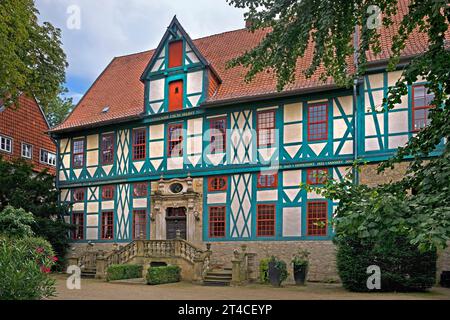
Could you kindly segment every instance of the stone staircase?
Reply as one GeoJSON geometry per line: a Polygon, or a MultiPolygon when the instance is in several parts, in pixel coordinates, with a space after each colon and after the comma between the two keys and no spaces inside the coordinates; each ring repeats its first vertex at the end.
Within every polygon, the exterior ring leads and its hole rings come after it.
{"type": "Polygon", "coordinates": [[[211,270],[207,272],[204,278],[203,283],[204,286],[228,286],[231,284],[232,278],[232,270],[231,266],[226,268],[218,269],[211,270]]]}
{"type": "Polygon", "coordinates": [[[95,279],[96,277],[96,268],[83,268],[81,272],[81,278],[90,279],[95,279]]]}

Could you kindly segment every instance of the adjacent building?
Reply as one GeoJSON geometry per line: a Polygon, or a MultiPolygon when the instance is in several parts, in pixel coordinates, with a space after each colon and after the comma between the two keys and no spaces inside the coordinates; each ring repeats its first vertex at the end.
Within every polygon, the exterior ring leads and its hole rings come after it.
{"type": "Polygon", "coordinates": [[[36,100],[23,94],[19,99],[17,106],[7,108],[0,103],[0,156],[7,160],[22,159],[32,164],[35,171],[40,171],[47,169],[49,173],[55,175],[56,169],[56,145],[54,140],[49,136],[48,132],[50,128],[43,112],[36,100]]]}
{"type": "MultiPolygon", "coordinates": [[[[409,87],[408,94],[395,109],[379,112],[383,98],[401,75],[402,71],[386,72],[392,33],[387,29],[381,29],[382,52],[378,55],[369,54],[368,71],[358,83],[356,105],[353,104],[352,90],[336,86],[330,78],[324,83],[316,74],[308,80],[302,73],[311,61],[313,47],[309,48],[305,57],[298,60],[295,82],[281,92],[277,92],[275,74],[261,73],[250,84],[244,81],[245,70],[241,68],[226,69],[226,63],[259,43],[268,31],[261,30],[253,33],[243,29],[192,40],[175,17],[155,50],[114,58],[85,95],[66,121],[51,131],[58,143],[57,180],[62,202],[72,203],[72,209],[66,220],[78,226],[72,235],[75,247],[85,246],[88,241],[107,251],[115,244],[127,244],[137,239],[160,240],[174,239],[177,235],[196,245],[212,244],[212,264],[225,266],[230,262],[234,249],[244,244],[261,259],[275,254],[288,261],[298,248],[307,248],[311,253],[310,280],[328,280],[336,278],[332,226],[330,222],[337,203],[301,189],[301,183],[320,186],[328,178],[342,179],[355,159],[362,159],[370,163],[360,175],[361,181],[375,182],[378,178],[373,172],[377,162],[388,158],[413,135],[427,124],[427,115],[432,96],[426,93],[423,80],[409,87]]],[[[408,41],[402,57],[403,64],[424,51],[427,44],[425,36],[414,31],[408,41]]]]}

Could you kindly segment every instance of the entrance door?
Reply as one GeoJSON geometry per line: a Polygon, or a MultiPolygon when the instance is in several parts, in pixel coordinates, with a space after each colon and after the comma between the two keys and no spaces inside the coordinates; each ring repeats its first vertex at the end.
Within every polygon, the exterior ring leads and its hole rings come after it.
{"type": "Polygon", "coordinates": [[[187,223],[186,218],[186,208],[182,207],[183,208],[167,208],[166,215],[166,239],[169,240],[176,239],[177,230],[180,230],[181,238],[185,240],[187,239],[186,236],[187,223]]]}

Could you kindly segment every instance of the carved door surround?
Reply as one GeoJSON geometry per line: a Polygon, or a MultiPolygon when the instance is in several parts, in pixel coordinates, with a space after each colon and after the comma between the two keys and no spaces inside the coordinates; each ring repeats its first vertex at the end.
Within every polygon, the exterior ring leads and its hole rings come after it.
{"type": "Polygon", "coordinates": [[[193,184],[193,179],[189,177],[185,179],[176,179],[164,180],[162,176],[158,182],[157,187],[151,194],[151,222],[153,226],[151,234],[151,239],[158,240],[166,240],[167,231],[166,227],[167,209],[172,208],[186,208],[186,240],[192,243],[200,243],[202,238],[201,227],[202,195],[194,191],[193,184]]]}

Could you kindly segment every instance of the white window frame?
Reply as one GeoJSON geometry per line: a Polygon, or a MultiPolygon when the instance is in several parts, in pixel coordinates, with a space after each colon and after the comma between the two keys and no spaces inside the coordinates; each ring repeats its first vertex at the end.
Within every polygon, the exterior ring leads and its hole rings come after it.
{"type": "Polygon", "coordinates": [[[39,161],[42,165],[43,164],[56,167],[56,153],[50,152],[49,150],[43,149],[41,147],[39,157],[39,161]],[[47,161],[46,161],[41,158],[43,158],[42,156],[45,151],[47,154],[47,161]],[[54,163],[51,163],[50,160],[50,155],[53,155],[54,159],[54,163]]]}
{"type": "Polygon", "coordinates": [[[2,135],[0,135],[0,151],[5,152],[11,154],[12,154],[13,150],[13,139],[10,137],[2,135]],[[5,140],[5,145],[7,140],[11,141],[10,142],[9,146],[10,146],[9,150],[5,149],[2,148],[2,141],[5,140]]]}
{"type": "Polygon", "coordinates": [[[21,145],[21,157],[27,159],[32,159],[33,157],[33,145],[28,143],[22,142],[21,145]],[[24,155],[24,146],[28,146],[30,148],[29,151],[30,155],[28,157],[25,153],[24,155]]]}

